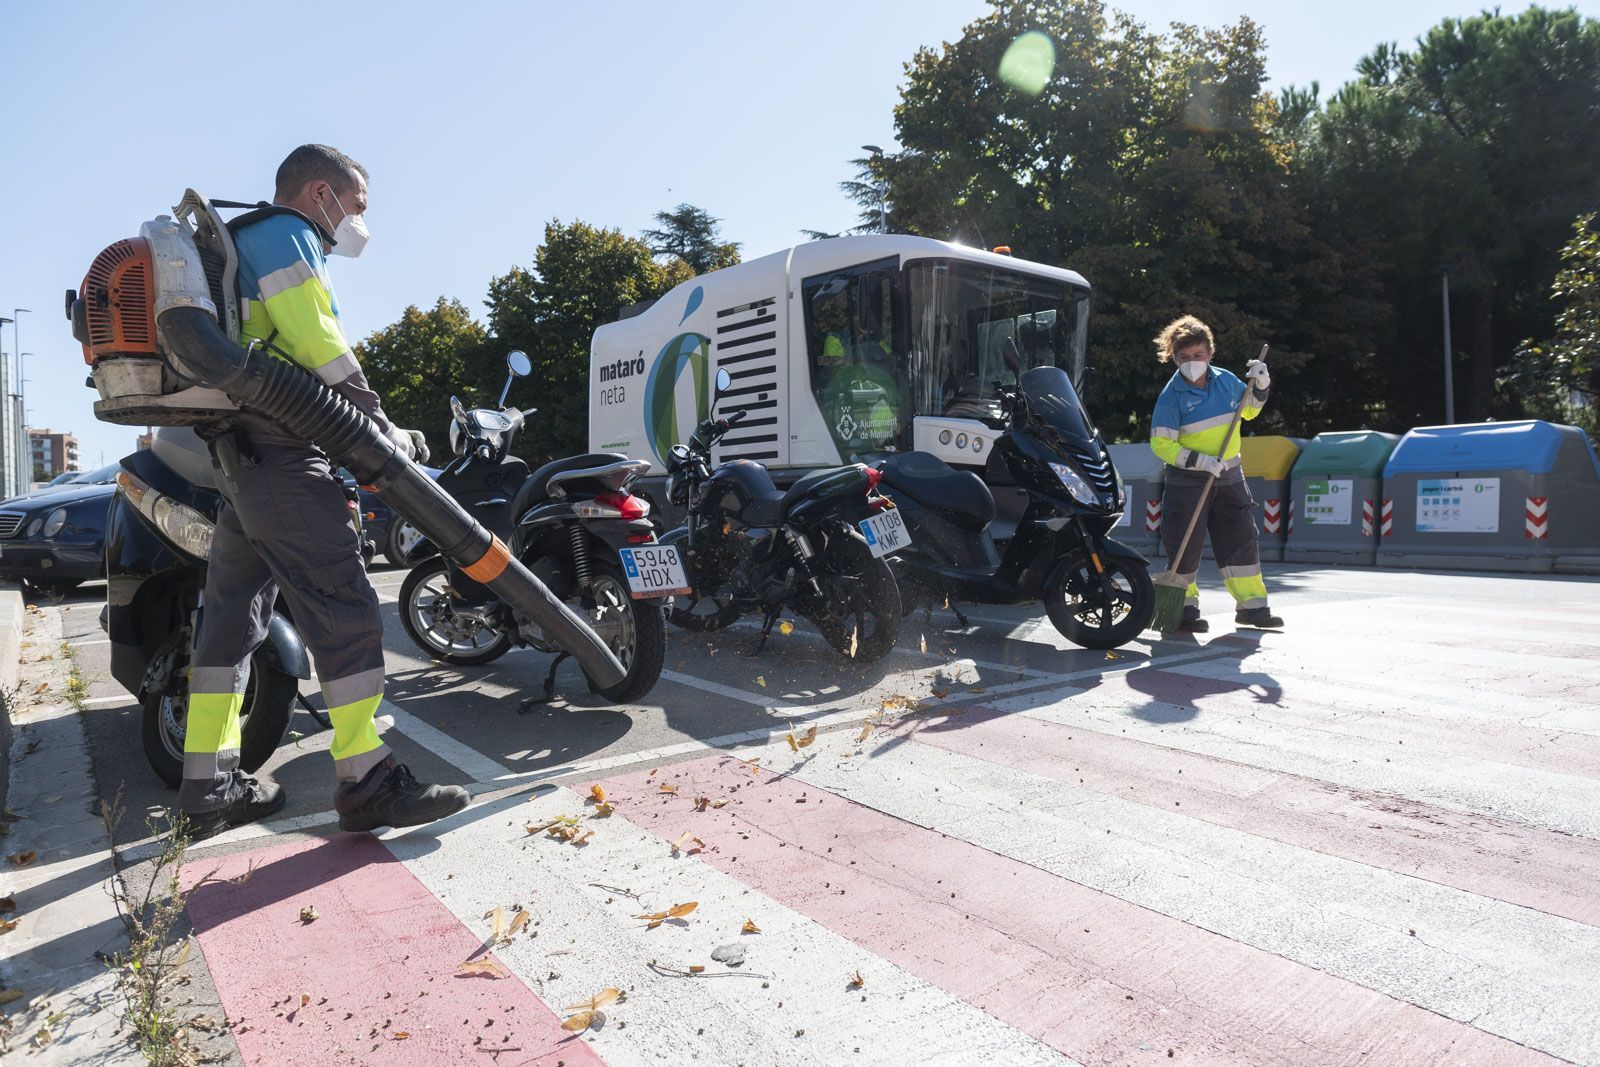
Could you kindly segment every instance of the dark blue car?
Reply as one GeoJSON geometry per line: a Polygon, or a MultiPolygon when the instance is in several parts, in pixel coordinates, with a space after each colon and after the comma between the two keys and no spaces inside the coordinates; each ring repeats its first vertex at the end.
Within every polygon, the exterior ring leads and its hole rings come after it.
{"type": "Polygon", "coordinates": [[[83,582],[105,577],[105,532],[108,507],[116,490],[117,463],[0,503],[0,581],[20,582],[38,592],[57,596],[70,591],[83,582]]]}

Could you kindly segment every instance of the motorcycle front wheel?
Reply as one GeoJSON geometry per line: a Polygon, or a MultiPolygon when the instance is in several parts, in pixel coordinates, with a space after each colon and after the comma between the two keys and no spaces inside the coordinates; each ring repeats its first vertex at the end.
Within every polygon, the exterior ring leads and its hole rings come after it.
{"type": "Polygon", "coordinates": [[[481,665],[493,661],[506,653],[512,646],[512,636],[503,628],[487,624],[469,613],[449,591],[449,576],[446,560],[436,556],[414,566],[402,584],[399,599],[401,622],[408,636],[433,659],[459,666],[481,665]]]}
{"type": "Polygon", "coordinates": [[[816,558],[823,595],[820,603],[811,597],[807,613],[834,651],[863,662],[876,661],[892,649],[899,637],[903,614],[899,589],[888,563],[872,555],[865,543],[854,537],[842,534],[830,537],[827,549],[816,558]]]}
{"type": "MultiPolygon", "coordinates": [[[[262,651],[254,655],[241,714],[240,768],[250,774],[264,765],[287,735],[299,686],[297,679],[268,664],[262,651]]],[[[159,777],[171,788],[178,788],[182,782],[188,698],[187,682],[188,652],[186,648],[172,653],[180,658],[168,675],[175,681],[169,689],[147,692],[143,702],[142,740],[149,764],[159,777]]]]}
{"type": "Polygon", "coordinates": [[[1044,592],[1046,610],[1053,625],[1069,640],[1085,648],[1112,649],[1121,646],[1146,629],[1154,614],[1156,598],[1148,567],[1131,560],[1102,555],[1101,560],[1112,593],[1108,599],[1097,574],[1086,557],[1071,558],[1058,565],[1044,592]]]}

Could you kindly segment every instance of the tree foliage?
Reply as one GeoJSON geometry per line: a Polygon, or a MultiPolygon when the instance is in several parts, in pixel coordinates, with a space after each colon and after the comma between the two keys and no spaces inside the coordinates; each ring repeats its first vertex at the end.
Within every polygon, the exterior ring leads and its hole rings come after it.
{"type": "Polygon", "coordinates": [[[1502,386],[1521,400],[1528,413],[1541,418],[1578,423],[1593,437],[1600,433],[1600,230],[1596,226],[1596,214],[1582,215],[1573,225],[1573,236],[1561,253],[1562,266],[1550,291],[1556,310],[1553,338],[1545,345],[1529,340],[1520,345],[1513,365],[1502,386]]]}
{"type": "Polygon", "coordinates": [[[722,242],[719,234],[720,220],[705,210],[683,202],[671,211],[657,212],[654,217],[661,228],[644,230],[642,236],[656,255],[685,262],[695,275],[740,263],[740,244],[736,242],[722,242]]]}
{"type": "Polygon", "coordinates": [[[413,305],[406,308],[396,323],[375,332],[354,347],[372,388],[380,395],[386,414],[399,425],[424,431],[434,457],[447,455],[450,414],[446,398],[453,391],[469,396],[480,388],[491,373],[495,358],[487,332],[460,301],[441,298],[426,312],[413,305]]]}

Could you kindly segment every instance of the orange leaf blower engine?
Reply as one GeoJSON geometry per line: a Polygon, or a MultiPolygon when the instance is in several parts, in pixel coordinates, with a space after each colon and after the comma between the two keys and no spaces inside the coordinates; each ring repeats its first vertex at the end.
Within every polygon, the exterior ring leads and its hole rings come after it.
{"type": "Polygon", "coordinates": [[[213,422],[238,409],[224,393],[201,386],[180,360],[163,346],[156,323],[157,315],[171,306],[190,305],[212,311],[231,339],[238,339],[237,256],[227,227],[207,200],[190,189],[175,210],[176,217],[161,216],[141,226],[139,236],[114,242],[94,258],[79,289],[66,292],[66,312],[91,372],[88,383],[101,394],[94,407],[98,420],[125,425],[195,425],[213,422]],[[162,285],[163,280],[187,275],[188,286],[162,285]],[[205,293],[191,282],[203,274],[205,293]]]}

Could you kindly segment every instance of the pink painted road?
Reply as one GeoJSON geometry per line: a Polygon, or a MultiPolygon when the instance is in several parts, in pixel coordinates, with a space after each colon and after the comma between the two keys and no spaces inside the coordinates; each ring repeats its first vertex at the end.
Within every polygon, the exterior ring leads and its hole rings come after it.
{"type": "MultiPolygon", "coordinates": [[[[1600,639],[1581,611],[1532,597],[1512,609],[1516,639],[1494,646],[1469,639],[1494,602],[1465,594],[1454,600],[1335,601],[1297,617],[1293,635],[1233,636],[1074,662],[1074,670],[1020,672],[996,694],[961,691],[908,711],[888,681],[858,707],[829,703],[817,737],[781,725],[800,698],[766,705],[780,726],[771,739],[628,754],[551,784],[484,781],[475,805],[434,832],[355,837],[317,829],[194,854],[186,872],[194,930],[244,1063],[971,1064],[1600,1064],[1600,689],[1592,670],[1600,639]],[[611,987],[622,994],[579,1033],[561,1028],[588,998],[611,987]],[[488,913],[497,905],[532,916],[513,936],[491,946],[488,913]],[[572,845],[540,829],[561,818],[589,837],[572,845]],[[502,977],[462,977],[461,962],[492,958],[502,977]],[[693,901],[695,908],[654,926],[648,916],[693,901]]],[[[729,672],[702,697],[762,705],[765,686],[729,672]]]]}

